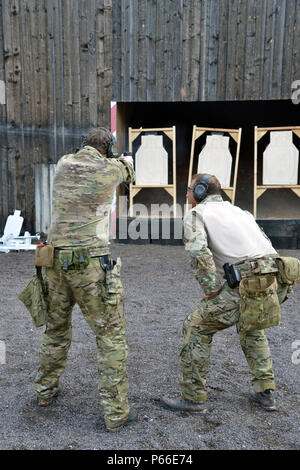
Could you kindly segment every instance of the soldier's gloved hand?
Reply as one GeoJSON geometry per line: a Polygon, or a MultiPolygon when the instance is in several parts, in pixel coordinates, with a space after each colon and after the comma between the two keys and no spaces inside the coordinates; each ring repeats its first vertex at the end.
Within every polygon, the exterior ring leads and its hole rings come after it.
{"type": "Polygon", "coordinates": [[[120,159],[122,159],[129,163],[133,166],[133,160],[132,156],[126,155],[126,156],[122,154],[120,157],[120,159]]]}

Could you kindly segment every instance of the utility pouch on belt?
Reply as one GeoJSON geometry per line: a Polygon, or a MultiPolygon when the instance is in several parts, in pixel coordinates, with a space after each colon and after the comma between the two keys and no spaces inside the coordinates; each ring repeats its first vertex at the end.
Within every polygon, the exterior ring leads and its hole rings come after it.
{"type": "Polygon", "coordinates": [[[54,247],[51,245],[45,244],[41,244],[37,246],[36,251],[36,260],[35,258],[36,267],[47,267],[49,268],[53,267],[54,259],[54,247]]]}
{"type": "Polygon", "coordinates": [[[75,247],[73,251],[73,264],[75,269],[82,269],[88,266],[90,261],[88,250],[87,248],[79,247],[75,247]]]}
{"type": "Polygon", "coordinates": [[[73,250],[59,250],[58,253],[58,261],[61,267],[66,271],[72,266],[73,262],[73,250]]]}
{"type": "Polygon", "coordinates": [[[296,283],[300,282],[300,262],[297,258],[291,257],[277,257],[277,262],[279,273],[279,281],[283,284],[292,285],[296,283]]]}
{"type": "Polygon", "coordinates": [[[240,300],[240,315],[237,327],[239,332],[243,332],[256,330],[260,330],[281,324],[280,306],[277,294],[277,285],[276,276],[272,274],[260,276],[256,275],[252,277],[243,279],[239,284],[240,300]]]}
{"type": "Polygon", "coordinates": [[[37,266],[37,270],[36,274],[28,284],[22,291],[18,296],[19,300],[22,301],[31,314],[32,319],[35,326],[38,327],[45,325],[46,323],[48,307],[48,293],[47,284],[42,275],[41,268],[37,266]]]}

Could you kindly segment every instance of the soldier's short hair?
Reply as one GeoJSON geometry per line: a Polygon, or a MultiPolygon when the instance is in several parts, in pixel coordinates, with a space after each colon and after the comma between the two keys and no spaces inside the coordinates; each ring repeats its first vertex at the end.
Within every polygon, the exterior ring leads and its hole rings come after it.
{"type": "MultiPolygon", "coordinates": [[[[221,185],[218,179],[214,176],[212,176],[206,183],[208,187],[207,194],[208,195],[220,194],[221,186],[221,185]]],[[[206,174],[207,173],[200,173],[202,174],[197,174],[193,175],[192,180],[193,182],[194,180],[194,185],[196,185],[200,183],[202,179],[206,174]]]]}
{"type": "Polygon", "coordinates": [[[98,128],[95,128],[89,132],[89,133],[86,138],[86,145],[93,147],[101,153],[106,155],[110,144],[112,140],[112,135],[108,129],[101,127],[98,128]]]}

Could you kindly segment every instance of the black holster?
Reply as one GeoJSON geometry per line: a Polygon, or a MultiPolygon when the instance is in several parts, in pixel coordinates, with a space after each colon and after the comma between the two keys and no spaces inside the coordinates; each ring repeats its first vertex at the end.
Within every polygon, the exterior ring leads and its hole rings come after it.
{"type": "Polygon", "coordinates": [[[238,287],[240,282],[242,278],[240,272],[234,264],[230,265],[229,263],[224,263],[223,268],[225,273],[225,277],[230,288],[234,288],[238,287]]]}

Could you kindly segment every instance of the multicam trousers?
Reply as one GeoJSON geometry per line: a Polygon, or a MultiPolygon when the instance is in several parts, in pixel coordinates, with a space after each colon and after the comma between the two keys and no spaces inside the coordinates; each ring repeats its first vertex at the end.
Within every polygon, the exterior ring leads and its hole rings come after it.
{"type": "Polygon", "coordinates": [[[47,269],[47,278],[49,285],[49,311],[45,330],[42,337],[40,352],[40,363],[35,383],[35,389],[39,397],[47,398],[53,396],[58,389],[60,376],[65,368],[68,352],[71,342],[71,315],[73,307],[77,302],[85,318],[95,335],[98,352],[98,366],[100,401],[103,408],[106,424],[111,426],[127,418],[129,411],[127,395],[128,389],[128,380],[126,372],[128,349],[125,331],[125,321],[122,298],[122,287],[119,275],[119,264],[114,269],[114,281],[108,285],[107,278],[99,263],[99,258],[91,258],[88,266],[82,270],[63,270],[56,259],[53,268],[47,269]]]}
{"type": "MultiPolygon", "coordinates": [[[[238,288],[232,289],[225,283],[220,294],[212,299],[202,299],[197,309],[185,319],[183,327],[184,340],[180,355],[181,378],[180,382],[182,395],[186,399],[195,402],[205,401],[207,397],[206,384],[206,379],[209,367],[212,338],[215,333],[237,324],[239,317],[239,307],[240,297],[238,288]]],[[[240,336],[240,344],[247,360],[255,392],[261,392],[267,389],[275,389],[274,375],[272,365],[272,360],[267,339],[263,330],[258,331],[250,331],[240,336]]],[[[288,287],[279,285],[277,292],[279,301],[281,304],[287,297],[288,287]]]]}

